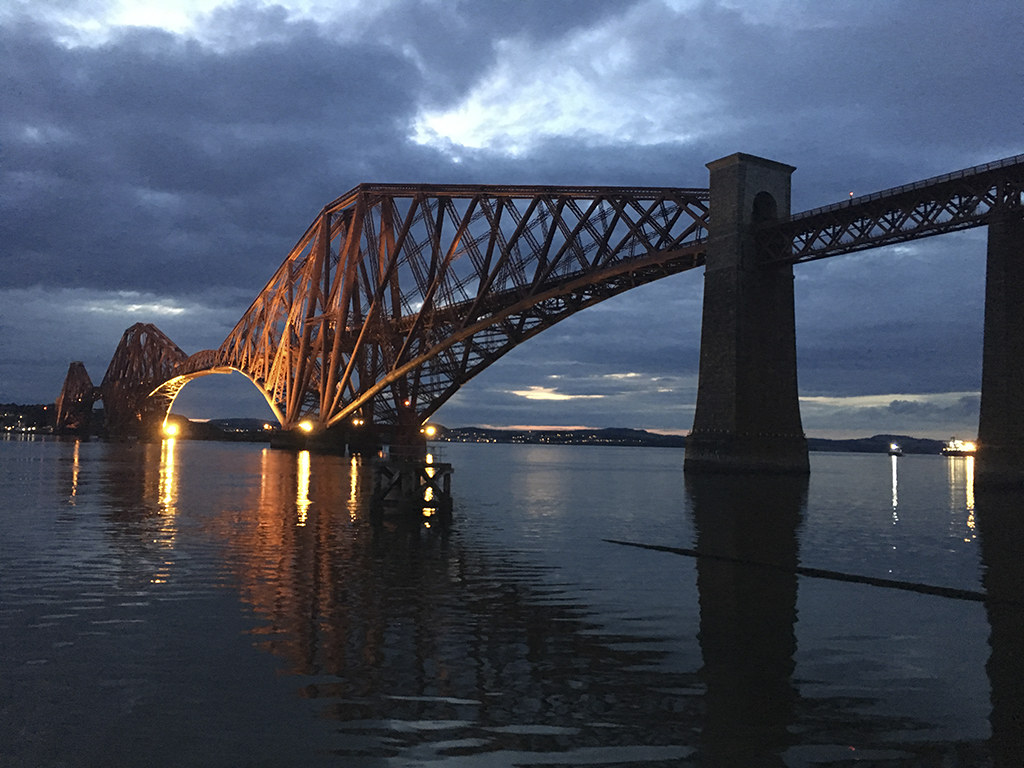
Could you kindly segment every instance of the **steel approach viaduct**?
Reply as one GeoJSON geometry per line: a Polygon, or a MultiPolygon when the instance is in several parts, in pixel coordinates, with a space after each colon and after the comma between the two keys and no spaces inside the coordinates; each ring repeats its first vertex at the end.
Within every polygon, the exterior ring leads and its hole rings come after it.
{"type": "Polygon", "coordinates": [[[57,405],[58,431],[79,428],[101,399],[112,433],[138,432],[164,420],[179,390],[196,377],[239,370],[260,390],[285,430],[307,429],[354,446],[387,435],[411,435],[467,381],[516,346],[572,314],[629,289],[688,269],[705,268],[698,397],[685,457],[686,472],[807,473],[810,468],[798,401],[793,278],[794,264],[981,226],[988,226],[983,368],[976,483],[1024,484],[1024,154],[796,214],[789,213],[792,166],[740,153],[709,163],[709,188],[556,187],[364,184],[326,205],[219,348],[187,355],[153,325],[137,324],[125,332],[101,384],[94,387],[82,363],[72,363],[57,405]]]}

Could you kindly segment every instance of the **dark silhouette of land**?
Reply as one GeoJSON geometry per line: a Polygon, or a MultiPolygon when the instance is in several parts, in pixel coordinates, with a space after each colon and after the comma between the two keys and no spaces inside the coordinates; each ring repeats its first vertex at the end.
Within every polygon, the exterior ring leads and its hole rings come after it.
{"type": "MultiPolygon", "coordinates": [[[[506,443],[565,445],[596,445],[686,448],[686,436],[665,434],[629,428],[579,429],[508,429],[473,427],[448,428],[438,425],[439,432],[435,440],[445,442],[506,443]]],[[[172,413],[168,420],[178,426],[177,437],[182,439],[267,442],[279,426],[276,421],[251,418],[222,418],[199,421],[172,413]]],[[[810,451],[832,452],[887,453],[892,442],[898,443],[904,454],[939,454],[945,443],[937,440],[900,435],[882,434],[863,438],[836,440],[821,438],[807,438],[810,451]]],[[[0,404],[0,428],[10,431],[29,432],[44,434],[52,430],[54,409],[53,404],[0,404]]],[[[93,423],[92,434],[102,435],[104,421],[99,409],[93,423]]]]}
{"type": "MultiPolygon", "coordinates": [[[[465,427],[461,428],[442,428],[437,439],[449,442],[474,442],[579,445],[605,445],[685,448],[687,437],[679,435],[667,435],[629,428],[544,430],[538,429],[506,429],[465,427]]],[[[883,434],[864,438],[837,440],[818,438],[807,438],[808,446],[810,451],[843,452],[888,453],[891,443],[898,443],[905,454],[939,454],[944,445],[943,441],[899,435],[883,434]]]]}

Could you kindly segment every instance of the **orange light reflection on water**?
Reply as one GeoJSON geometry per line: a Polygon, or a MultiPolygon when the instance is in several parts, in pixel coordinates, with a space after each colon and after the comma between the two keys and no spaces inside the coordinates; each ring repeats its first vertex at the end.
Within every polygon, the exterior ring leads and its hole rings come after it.
{"type": "Polygon", "coordinates": [[[70,504],[74,506],[76,502],[80,469],[80,441],[76,440],[74,446],[73,454],[72,477],[71,491],[69,501],[70,504]]]}
{"type": "Polygon", "coordinates": [[[297,462],[297,491],[296,496],[297,526],[306,526],[308,511],[311,502],[309,498],[310,478],[310,454],[308,450],[298,451],[297,462]]]}

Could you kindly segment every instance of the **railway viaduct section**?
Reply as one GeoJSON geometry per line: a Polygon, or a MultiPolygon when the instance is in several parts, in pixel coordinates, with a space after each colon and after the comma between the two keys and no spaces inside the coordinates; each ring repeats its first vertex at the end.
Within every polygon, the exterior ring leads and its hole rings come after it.
{"type": "Polygon", "coordinates": [[[139,324],[126,331],[100,386],[93,386],[82,364],[72,363],[58,402],[58,430],[79,427],[101,398],[113,430],[127,433],[164,418],[180,389],[197,376],[240,370],[259,389],[285,429],[335,434],[352,446],[380,434],[411,435],[466,382],[511,349],[576,312],[629,289],[686,270],[705,267],[698,399],[685,461],[686,472],[806,473],[809,466],[798,401],[792,269],[799,263],[980,226],[988,227],[983,377],[976,482],[994,484],[1024,484],[1024,156],[1017,156],[796,214],[789,213],[792,166],[740,153],[709,163],[709,189],[362,184],[325,207],[220,347],[188,355],[152,325],[139,324]]]}

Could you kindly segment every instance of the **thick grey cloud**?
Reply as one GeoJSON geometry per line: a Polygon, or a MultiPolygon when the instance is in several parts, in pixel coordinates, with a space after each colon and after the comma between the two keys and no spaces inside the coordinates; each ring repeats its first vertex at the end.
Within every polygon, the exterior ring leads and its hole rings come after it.
{"type": "Polygon", "coordinates": [[[425,104],[445,104],[459,99],[495,60],[495,41],[514,37],[554,43],[577,28],[598,24],[612,13],[620,13],[633,3],[620,0],[494,0],[484,3],[469,0],[441,3],[407,0],[395,4],[384,13],[372,27],[372,35],[393,45],[395,49],[409,51],[426,75],[421,96],[425,104]]]}
{"type": "Polygon", "coordinates": [[[326,41],[309,22],[293,25],[286,43],[270,42],[225,56],[164,32],[128,31],[107,47],[67,49],[47,38],[42,29],[27,24],[3,28],[0,46],[11,82],[4,95],[14,119],[4,120],[5,180],[4,250],[0,267],[16,287],[36,284],[141,289],[153,286],[156,273],[162,285],[186,291],[204,284],[257,286],[276,266],[305,226],[299,223],[339,193],[337,179],[354,179],[366,157],[382,153],[382,147],[401,145],[419,74],[408,61],[381,47],[362,43],[339,46],[326,41]]]}
{"type": "MultiPolygon", "coordinates": [[[[1024,27],[1024,8],[1015,0],[968,4],[943,0],[866,0],[858,3],[734,0],[638,0],[634,2],[477,2],[397,0],[323,14],[243,2],[216,8],[183,33],[150,28],[114,28],[98,41],[67,24],[103,16],[104,3],[14,4],[0,12],[0,295],[0,399],[37,400],[55,396],[68,360],[84,358],[97,379],[124,326],[140,320],[156,322],[189,352],[217,344],[324,204],[362,181],[389,181],[706,186],[706,162],[740,150],[795,164],[793,207],[799,210],[1024,151],[1024,82],[1016,63],[1024,27]],[[189,315],[140,316],[145,303],[189,308],[189,315]],[[134,292],[150,299],[132,303],[117,292],[134,292]],[[109,309],[82,311],[83,302],[109,309]]],[[[977,391],[979,380],[985,233],[978,231],[798,267],[796,286],[801,390],[805,396],[836,398],[977,391]]],[[[702,278],[691,272],[619,297],[543,333],[473,381],[439,415],[448,423],[582,423],[688,428],[698,356],[702,278]],[[532,386],[583,399],[528,400],[532,386]]],[[[887,406],[819,405],[807,427],[823,431],[843,423],[884,427],[896,412],[887,406]]]]}

